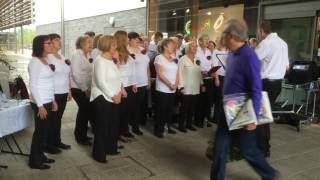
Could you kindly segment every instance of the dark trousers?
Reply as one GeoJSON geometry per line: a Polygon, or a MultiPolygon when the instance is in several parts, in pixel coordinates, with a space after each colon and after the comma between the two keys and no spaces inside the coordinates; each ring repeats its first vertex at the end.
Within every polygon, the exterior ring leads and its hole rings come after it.
{"type": "MultiPolygon", "coordinates": [[[[80,89],[72,88],[71,90],[73,98],[74,98],[78,106],[78,110],[76,120],[75,131],[74,129],[75,139],[78,141],[86,141],[87,137],[88,123],[89,119],[92,121],[92,118],[90,118],[90,114],[91,114],[90,110],[91,110],[89,99],[90,98],[86,97],[85,92],[81,91],[80,89]]],[[[91,122],[92,126],[94,124],[91,122]]]]}
{"type": "Polygon", "coordinates": [[[126,87],[125,89],[127,93],[127,97],[121,99],[120,108],[120,117],[119,134],[120,136],[125,134],[129,132],[129,123],[131,122],[131,118],[133,118],[134,106],[135,95],[132,90],[132,86],[128,86],[130,87],[126,87]]]}
{"type": "MultiPolygon", "coordinates": [[[[239,132],[239,140],[240,148],[242,155],[253,169],[260,175],[263,180],[272,180],[275,176],[275,170],[268,164],[260,150],[257,148],[256,139],[256,131],[249,131],[242,129],[239,132]]],[[[211,169],[211,180],[224,180],[225,178],[227,158],[230,147],[230,138],[229,131],[227,126],[226,121],[222,120],[218,122],[218,127],[217,132],[215,138],[215,142],[214,151],[211,169]]]]}
{"type": "Polygon", "coordinates": [[[46,118],[44,119],[40,119],[38,115],[38,108],[36,104],[32,103],[31,102],[31,106],[34,112],[35,128],[32,139],[31,146],[31,150],[29,158],[29,164],[32,165],[38,165],[42,164],[46,157],[44,153],[44,149],[45,149],[48,132],[48,129],[50,121],[52,121],[52,103],[44,104],[44,107],[48,113],[46,118]]]}
{"type": "Polygon", "coordinates": [[[58,106],[58,111],[52,113],[52,120],[51,122],[50,120],[48,132],[49,131],[48,135],[47,146],[49,148],[56,147],[60,142],[61,144],[61,120],[67,103],[68,93],[65,94],[55,94],[55,100],[58,106]]]}
{"type": "Polygon", "coordinates": [[[145,87],[140,87],[139,86],[138,91],[135,95],[135,101],[133,102],[134,104],[132,108],[134,108],[134,112],[133,110],[134,115],[132,119],[131,125],[133,130],[138,130],[139,128],[139,124],[145,124],[146,122],[147,101],[147,86],[143,86],[145,87]]]}
{"type": "Polygon", "coordinates": [[[118,105],[116,105],[104,99],[102,95],[98,97],[93,101],[93,107],[95,115],[95,124],[96,122],[95,131],[94,142],[93,147],[93,151],[92,153],[94,158],[98,160],[105,160],[107,154],[117,152],[118,128],[118,117],[119,109],[118,105]]]}
{"type": "Polygon", "coordinates": [[[179,121],[179,128],[182,129],[186,128],[187,127],[191,127],[192,125],[192,119],[193,115],[195,112],[196,103],[198,96],[199,95],[182,95],[182,104],[180,116],[179,121]]]}
{"type": "Polygon", "coordinates": [[[170,128],[172,121],[173,110],[174,110],[175,93],[165,93],[157,91],[157,95],[156,104],[157,102],[156,111],[156,119],[154,128],[154,132],[157,133],[163,133],[164,131],[164,125],[167,123],[168,128],[170,128]]]}
{"type": "Polygon", "coordinates": [[[204,79],[204,83],[206,90],[205,92],[201,92],[200,95],[200,103],[197,107],[195,122],[196,124],[201,125],[204,123],[204,119],[207,118],[207,120],[210,120],[211,109],[214,103],[215,99],[215,88],[213,79],[204,79]]]}
{"type": "MultiPolygon", "coordinates": [[[[271,140],[270,126],[269,124],[265,124],[263,125],[259,125],[257,128],[257,144],[259,148],[263,153],[266,157],[269,156],[270,156],[270,138],[271,140]]],[[[281,92],[281,88],[282,80],[273,80],[263,79],[263,90],[268,92],[269,99],[270,101],[271,107],[273,107],[278,96],[279,96],[281,92]]]]}
{"type": "Polygon", "coordinates": [[[216,123],[221,120],[225,121],[225,118],[223,104],[223,95],[222,91],[223,87],[224,78],[223,76],[219,76],[220,86],[218,87],[216,87],[216,100],[214,108],[214,122],[216,122],[216,123]]]}

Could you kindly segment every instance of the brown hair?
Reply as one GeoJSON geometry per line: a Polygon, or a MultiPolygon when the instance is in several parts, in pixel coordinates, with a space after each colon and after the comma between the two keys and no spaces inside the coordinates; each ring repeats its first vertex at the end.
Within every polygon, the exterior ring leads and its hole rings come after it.
{"type": "Polygon", "coordinates": [[[98,41],[97,44],[98,49],[102,51],[103,52],[105,52],[110,51],[112,44],[112,43],[116,41],[116,40],[113,36],[109,35],[103,35],[105,36],[101,36],[98,41]]]}
{"type": "Polygon", "coordinates": [[[270,21],[266,20],[263,20],[260,25],[260,29],[263,30],[264,33],[269,34],[272,32],[272,27],[270,21]]]}
{"type": "Polygon", "coordinates": [[[115,38],[117,42],[117,48],[119,55],[119,60],[121,64],[126,64],[128,60],[129,56],[129,52],[127,48],[127,38],[128,40],[127,32],[119,30],[120,31],[117,31],[114,35],[115,38]]]}
{"type": "Polygon", "coordinates": [[[167,47],[169,43],[175,43],[172,39],[166,38],[164,39],[163,40],[159,42],[158,48],[158,52],[160,53],[164,53],[165,49],[165,47],[167,47]]]}
{"type": "Polygon", "coordinates": [[[82,49],[82,48],[87,40],[91,38],[90,36],[86,35],[82,36],[81,36],[77,38],[76,43],[76,49],[82,49]]]}
{"type": "Polygon", "coordinates": [[[93,48],[98,48],[98,44],[99,38],[103,36],[102,34],[98,34],[98,35],[94,37],[93,44],[93,48]]]}

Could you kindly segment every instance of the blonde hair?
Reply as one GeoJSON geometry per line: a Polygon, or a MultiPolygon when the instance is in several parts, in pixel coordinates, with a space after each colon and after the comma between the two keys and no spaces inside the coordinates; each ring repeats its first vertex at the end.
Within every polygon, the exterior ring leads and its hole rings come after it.
{"type": "Polygon", "coordinates": [[[159,43],[157,49],[158,47],[158,52],[162,54],[165,52],[165,47],[169,46],[168,45],[168,44],[173,43],[174,44],[175,43],[172,39],[168,38],[166,38],[161,41],[159,43]]]}
{"type": "Polygon", "coordinates": [[[93,48],[98,48],[98,44],[99,38],[103,36],[102,34],[98,34],[98,35],[94,37],[93,42],[93,48]]]}
{"type": "Polygon", "coordinates": [[[119,30],[114,35],[115,38],[117,42],[117,50],[119,54],[119,58],[120,64],[126,64],[128,60],[129,56],[129,52],[127,48],[127,44],[128,38],[127,32],[119,30]]]}
{"type": "Polygon", "coordinates": [[[109,35],[103,35],[105,36],[101,36],[98,41],[97,44],[97,48],[103,52],[103,53],[106,52],[110,51],[112,44],[112,43],[116,42],[116,40],[113,36],[109,35]]]}

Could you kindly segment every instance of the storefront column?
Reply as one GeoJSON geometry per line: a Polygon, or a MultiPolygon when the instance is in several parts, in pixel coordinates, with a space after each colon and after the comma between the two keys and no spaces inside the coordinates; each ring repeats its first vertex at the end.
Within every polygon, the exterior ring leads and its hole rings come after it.
{"type": "Polygon", "coordinates": [[[156,32],[157,28],[157,0],[149,0],[149,13],[148,11],[149,17],[148,30],[147,34],[149,38],[156,32]]]}
{"type": "Polygon", "coordinates": [[[197,36],[198,32],[198,28],[199,14],[199,0],[192,0],[192,16],[191,27],[191,31],[192,35],[193,35],[197,36]]]}

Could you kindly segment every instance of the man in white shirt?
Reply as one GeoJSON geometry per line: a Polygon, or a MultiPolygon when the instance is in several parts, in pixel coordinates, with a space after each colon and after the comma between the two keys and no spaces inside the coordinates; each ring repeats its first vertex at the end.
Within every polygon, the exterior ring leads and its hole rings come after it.
{"type": "MultiPolygon", "coordinates": [[[[277,33],[273,33],[271,25],[269,21],[263,21],[260,25],[260,35],[262,39],[263,39],[255,50],[261,62],[261,76],[263,80],[263,90],[268,92],[268,94],[270,101],[272,107],[281,92],[281,87],[282,81],[289,66],[288,49],[287,43],[278,36],[277,33]]],[[[270,137],[270,126],[268,124],[264,125],[258,126],[257,131],[258,148],[262,150],[266,158],[270,156],[270,143],[269,145],[270,137]]]]}
{"type": "Polygon", "coordinates": [[[215,95],[215,88],[214,83],[212,78],[208,73],[208,72],[214,65],[213,66],[213,61],[212,54],[208,48],[207,48],[209,43],[209,39],[208,35],[203,35],[199,37],[198,43],[199,45],[197,49],[196,55],[196,60],[200,60],[200,65],[206,91],[202,93],[201,94],[200,106],[197,106],[198,110],[196,110],[196,118],[195,116],[196,121],[195,122],[196,126],[202,128],[204,124],[204,120],[206,117],[208,121],[206,125],[211,128],[211,124],[208,122],[210,119],[211,109],[213,105],[215,98],[214,93],[215,95]]]}

